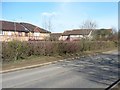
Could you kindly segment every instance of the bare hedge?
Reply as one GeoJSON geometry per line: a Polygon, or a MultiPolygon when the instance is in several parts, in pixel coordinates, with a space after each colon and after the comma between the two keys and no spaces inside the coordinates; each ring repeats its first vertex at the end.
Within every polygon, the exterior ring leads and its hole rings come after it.
{"type": "Polygon", "coordinates": [[[88,51],[104,49],[111,48],[115,47],[115,43],[111,41],[107,42],[101,41],[94,42],[96,41],[75,41],[71,42],[67,41],[34,41],[24,42],[16,41],[13,41],[9,42],[2,42],[2,54],[3,62],[7,62],[16,60],[23,59],[32,55],[37,55],[41,56],[39,55],[47,56],[54,55],[58,54],[56,55],[74,54],[79,53],[84,51],[88,51]]]}

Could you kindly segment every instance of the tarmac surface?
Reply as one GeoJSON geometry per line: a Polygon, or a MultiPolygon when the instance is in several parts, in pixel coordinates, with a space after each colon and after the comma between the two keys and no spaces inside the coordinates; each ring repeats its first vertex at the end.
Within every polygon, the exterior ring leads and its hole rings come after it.
{"type": "Polygon", "coordinates": [[[118,60],[118,53],[119,52],[115,51],[108,54],[106,53],[102,54],[89,56],[83,57],[78,58],[74,60],[67,60],[61,61],[48,65],[47,65],[40,67],[28,69],[20,70],[12,72],[4,73],[2,75],[2,84],[2,88],[104,88],[102,89],[106,88],[118,79],[118,73],[120,73],[119,68],[120,70],[120,63],[118,60]]]}

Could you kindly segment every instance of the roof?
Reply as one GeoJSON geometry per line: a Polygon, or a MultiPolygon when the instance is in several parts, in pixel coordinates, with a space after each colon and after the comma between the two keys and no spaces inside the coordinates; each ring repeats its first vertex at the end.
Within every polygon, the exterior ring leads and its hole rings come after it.
{"type": "Polygon", "coordinates": [[[50,36],[57,37],[59,37],[63,34],[61,33],[51,33],[50,36]]]}
{"type": "Polygon", "coordinates": [[[70,30],[64,31],[62,35],[87,35],[93,30],[83,29],[73,29],[75,30],[70,30]]]}
{"type": "Polygon", "coordinates": [[[26,23],[19,23],[22,25],[27,28],[32,32],[37,32],[46,33],[50,33],[50,32],[42,28],[36,26],[32,24],[26,23]]]}
{"type": "Polygon", "coordinates": [[[2,25],[2,27],[0,27],[0,30],[8,31],[12,31],[25,32],[30,32],[28,31],[35,32],[46,33],[50,33],[50,32],[44,29],[34,25],[27,23],[20,23],[16,22],[6,21],[0,20],[0,25],[2,25]]]}
{"type": "Polygon", "coordinates": [[[53,40],[59,40],[59,39],[62,34],[63,33],[51,33],[50,35],[50,39],[53,40]]]}
{"type": "Polygon", "coordinates": [[[28,30],[26,30],[23,26],[22,27],[20,23],[7,21],[0,21],[0,25],[2,25],[2,27],[0,27],[0,30],[9,31],[13,31],[24,32],[28,32],[28,30]]]}

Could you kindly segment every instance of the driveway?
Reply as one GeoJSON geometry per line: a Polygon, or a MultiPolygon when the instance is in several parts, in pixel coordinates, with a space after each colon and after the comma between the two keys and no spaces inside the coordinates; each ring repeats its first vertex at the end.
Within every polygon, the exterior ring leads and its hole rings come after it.
{"type": "Polygon", "coordinates": [[[13,72],[3,73],[2,75],[2,79],[3,79],[1,83],[3,88],[103,88],[103,89],[107,87],[118,79],[118,71],[120,64],[120,62],[118,62],[118,52],[116,51],[114,52],[112,52],[109,54],[106,53],[97,55],[84,57],[78,58],[74,60],[68,60],[62,61],[52,64],[40,67],[28,69],[21,70],[13,72]]]}

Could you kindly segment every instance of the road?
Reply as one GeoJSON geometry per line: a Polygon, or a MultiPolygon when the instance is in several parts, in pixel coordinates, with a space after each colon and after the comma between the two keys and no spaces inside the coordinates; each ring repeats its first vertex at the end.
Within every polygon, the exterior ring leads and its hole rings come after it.
{"type": "Polygon", "coordinates": [[[73,60],[68,60],[62,61],[52,64],[36,68],[26,69],[12,72],[4,73],[2,75],[2,87],[5,88],[105,88],[107,87],[118,79],[118,67],[119,69],[118,64],[120,64],[118,61],[118,54],[117,52],[113,52],[110,54],[103,54],[91,56],[83,57],[73,60]]]}

